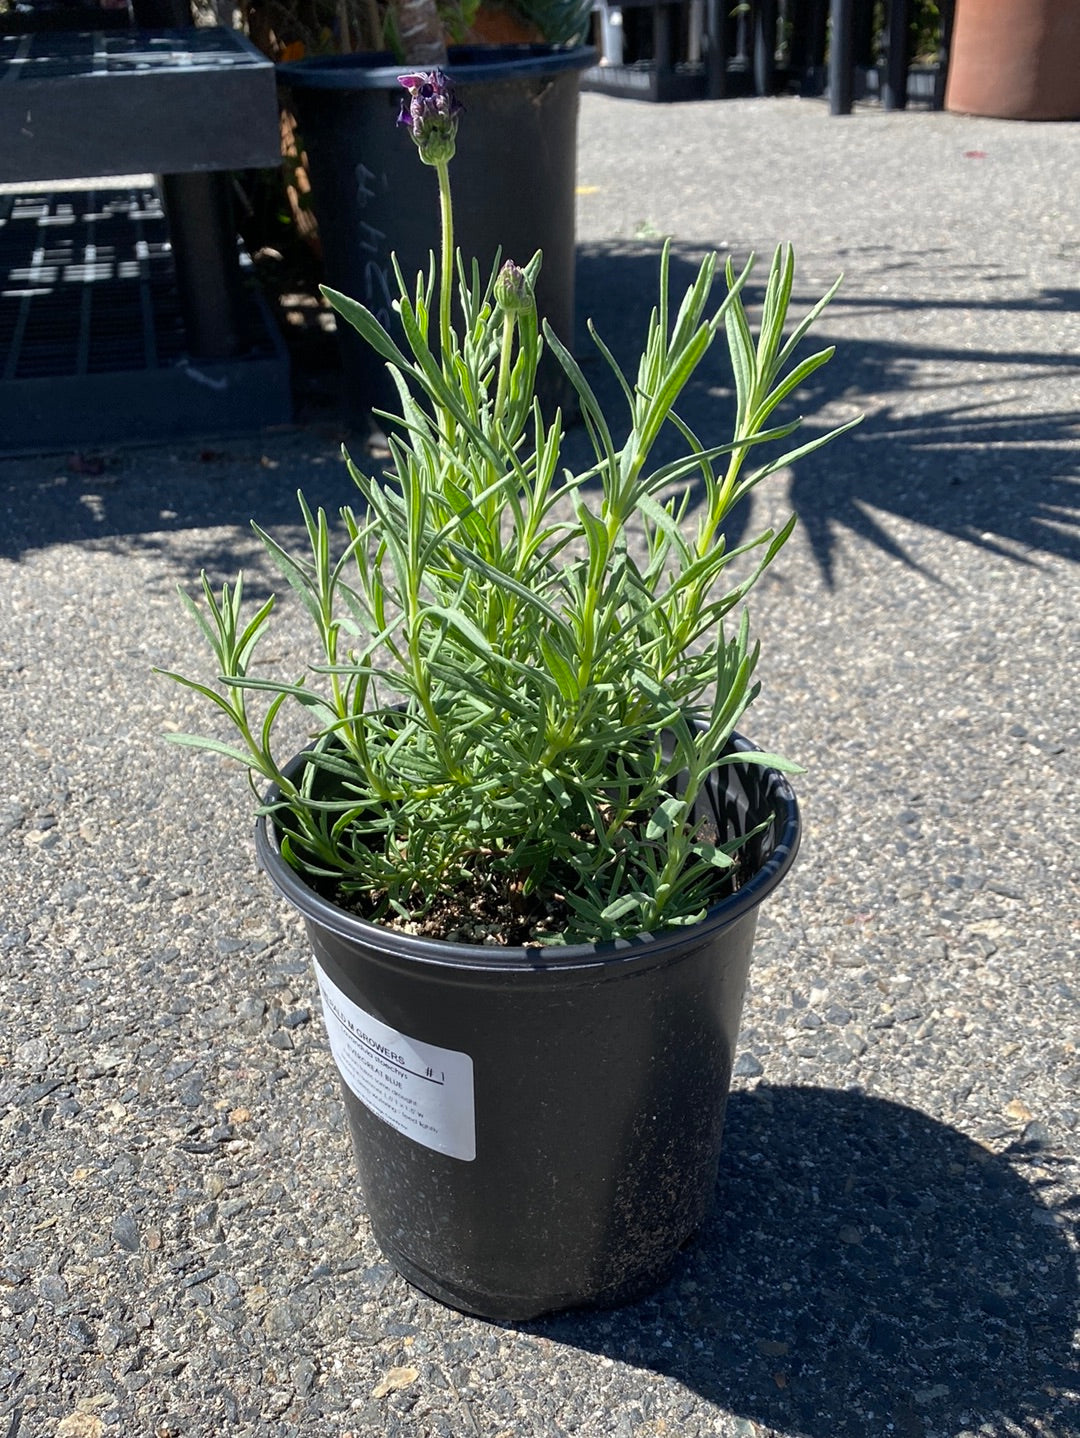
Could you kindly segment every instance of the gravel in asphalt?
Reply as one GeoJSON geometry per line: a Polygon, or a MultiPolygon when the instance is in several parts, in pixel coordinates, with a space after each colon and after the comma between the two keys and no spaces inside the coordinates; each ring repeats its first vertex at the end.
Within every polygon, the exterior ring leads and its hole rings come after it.
{"type": "MultiPolygon", "coordinates": [[[[1077,1218],[1080,1213],[1080,897],[1077,890],[1080,226],[1075,200],[1077,125],[1019,125],[922,112],[830,119],[823,103],[784,99],[654,107],[588,94],[581,113],[578,305],[625,356],[648,320],[660,235],[671,234],[677,280],[713,245],[740,257],[790,239],[801,259],[796,298],[805,305],[843,269],[846,285],[818,332],[838,353],[799,399],[811,429],[865,411],[863,427],[754,499],[753,523],[798,509],[800,528],[751,604],[763,645],[763,691],[746,731],[803,763],[804,850],[786,887],[763,911],[713,1214],[663,1290],[633,1307],[501,1327],[453,1313],[407,1287],[373,1245],[356,1182],[304,935],[255,869],[246,784],[223,763],[166,747],[161,733],[196,722],[189,700],[150,671],[202,663],[174,590],[204,566],[217,578],[245,566],[254,593],[274,582],[246,519],[294,533],[296,487],[332,510],[350,487],[328,427],[105,454],[98,474],[57,455],[0,462],[0,835],[0,1434],[5,1438],[212,1438],[657,1438],[956,1438],[1079,1435],[1077,1218]]],[[[688,396],[688,419],[707,434],[731,398],[718,356],[688,396]]],[[[299,626],[286,620],[275,653],[300,665],[299,626]]]]}

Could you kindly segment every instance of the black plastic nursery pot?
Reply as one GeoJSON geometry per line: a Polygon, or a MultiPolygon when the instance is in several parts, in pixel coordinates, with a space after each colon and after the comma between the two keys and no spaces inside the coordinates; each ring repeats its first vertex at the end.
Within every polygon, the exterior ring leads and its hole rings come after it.
{"type": "MultiPolygon", "coordinates": [[[[787,873],[799,845],[800,827],[796,798],[782,774],[753,763],[722,767],[706,807],[721,833],[740,834],[771,817],[771,828],[746,844],[743,884],[698,923],[618,942],[553,949],[495,949],[415,937],[367,923],[318,896],[280,856],[272,824],[262,818],[256,833],[259,859],[275,886],[303,917],[313,950],[330,1044],[342,1081],[364,1200],[379,1247],[403,1276],[426,1293],[456,1308],[497,1320],[522,1320],[569,1307],[614,1305],[642,1296],[660,1282],[704,1218],[715,1186],[724,1115],[759,905],[787,873]]],[[[735,735],[735,749],[754,747],[735,735]]]]}
{"type": "MultiPolygon", "coordinates": [[[[539,248],[545,257],[537,291],[538,312],[572,348],[574,305],[575,178],[580,74],[596,57],[590,46],[561,49],[541,44],[451,48],[446,70],[464,107],[450,171],[454,198],[455,241],[468,262],[475,256],[485,279],[498,251],[523,266],[539,248]]],[[[279,78],[290,94],[306,156],[322,244],[326,284],[364,303],[393,331],[392,299],[397,294],[390,254],[395,253],[410,287],[440,246],[437,174],[420,160],[407,129],[396,122],[405,93],[397,78],[409,69],[385,53],[322,56],[277,67],[279,78]]],[[[382,362],[344,322],[338,322],[350,419],[365,424],[370,410],[395,404],[396,392],[382,362]]],[[[541,371],[548,398],[562,401],[566,385],[553,364],[541,371]]]]}

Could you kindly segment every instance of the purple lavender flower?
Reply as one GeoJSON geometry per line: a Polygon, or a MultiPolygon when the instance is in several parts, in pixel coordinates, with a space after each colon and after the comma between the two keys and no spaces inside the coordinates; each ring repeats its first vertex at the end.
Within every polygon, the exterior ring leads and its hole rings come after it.
{"type": "Polygon", "coordinates": [[[455,151],[458,119],[463,110],[446,76],[440,69],[429,72],[415,72],[399,76],[399,82],[408,90],[408,100],[403,100],[398,122],[408,127],[424,162],[434,166],[451,160],[455,151]]]}

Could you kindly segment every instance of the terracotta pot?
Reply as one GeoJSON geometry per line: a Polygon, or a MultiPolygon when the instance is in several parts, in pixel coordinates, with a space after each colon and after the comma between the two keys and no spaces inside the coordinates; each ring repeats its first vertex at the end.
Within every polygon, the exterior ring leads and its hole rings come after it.
{"type": "Polygon", "coordinates": [[[955,112],[1011,119],[1047,120],[1080,118],[1080,3],[1076,0],[957,0],[945,101],[946,109],[955,112]]]}

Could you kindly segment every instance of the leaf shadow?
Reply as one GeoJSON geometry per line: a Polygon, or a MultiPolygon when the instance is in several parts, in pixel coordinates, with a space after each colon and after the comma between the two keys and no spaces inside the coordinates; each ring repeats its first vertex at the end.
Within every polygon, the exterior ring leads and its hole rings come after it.
{"type": "Polygon", "coordinates": [[[217,449],[200,451],[128,450],[98,456],[99,473],[83,473],[61,458],[41,457],[0,463],[0,557],[18,561],[24,554],[56,544],[98,544],[110,550],[171,555],[175,536],[185,536],[185,573],[196,576],[202,567],[213,577],[229,577],[258,545],[249,528],[252,517],[274,532],[303,525],[296,492],[301,487],[333,516],[338,505],[356,501],[356,492],[334,445],[300,432],[273,445],[273,460],[246,440],[230,442],[217,449]]]}
{"type": "MultiPolygon", "coordinates": [[[[944,532],[980,548],[1031,564],[1044,555],[1080,559],[1080,415],[1074,406],[1040,405],[1039,385],[1080,373],[1075,358],[1051,347],[1019,351],[914,343],[908,336],[915,311],[989,308],[1058,315],[1080,310],[1080,291],[1050,290],[1029,302],[945,300],[897,302],[838,297],[807,340],[804,353],[835,343],[836,352],[777,414],[777,420],[809,414],[801,435],[808,439],[862,411],[866,417],[859,429],[801,461],[793,471],[790,496],[825,583],[834,583],[839,540],[848,531],[902,562],[920,567],[889,528],[888,516],[944,532]],[[876,340],[844,336],[845,319],[871,307],[878,313],[876,340]],[[1006,366],[1012,396],[1003,401],[984,377],[988,366],[1006,366]]],[[[587,246],[579,250],[577,356],[603,405],[625,410],[616,380],[587,337],[587,315],[624,368],[636,363],[657,293],[658,260],[655,248],[619,244],[587,246]]],[[[719,340],[679,400],[679,414],[707,444],[729,432],[733,403],[724,346],[719,340]]],[[[671,262],[673,304],[694,278],[700,251],[675,245],[671,262]]],[[[745,509],[733,514],[728,545],[738,542],[749,520],[745,509]]],[[[674,453],[678,440],[669,426],[656,452],[663,461],[674,453]]],[[[792,314],[802,313],[817,296],[808,294],[793,298],[792,314]]],[[[570,443],[582,450],[577,462],[585,461],[586,437],[578,432],[570,443]]],[[[750,285],[746,293],[751,311],[762,291],[750,285]]],[[[956,286],[974,285],[974,275],[960,274],[956,286]]]]}
{"type": "MultiPolygon", "coordinates": [[[[912,341],[912,320],[928,311],[942,319],[933,332],[946,335],[961,310],[1014,311],[1055,322],[1080,310],[1080,291],[1056,288],[1022,299],[968,300],[987,281],[1016,283],[1012,274],[985,275],[975,264],[953,266],[954,297],[900,300],[839,295],[807,344],[837,344],[836,353],[777,414],[777,421],[806,412],[805,439],[863,410],[867,419],[856,431],[802,461],[793,472],[789,494],[825,584],[834,584],[840,541],[850,533],[904,564],[921,567],[891,527],[890,518],[947,533],[976,547],[1029,565],[1049,556],[1080,559],[1080,410],[1040,402],[1040,386],[1080,374],[1075,357],[1049,345],[1013,350],[912,341]],[[846,322],[874,312],[876,339],[845,336],[846,322]],[[1002,365],[1009,381],[1005,399],[984,375],[1002,365]]],[[[53,543],[94,542],[168,551],[170,536],[194,529],[247,528],[251,515],[270,528],[297,523],[295,492],[300,485],[329,509],[356,498],[333,441],[303,431],[274,441],[272,461],[252,441],[230,441],[221,449],[179,451],[155,471],[138,450],[91,458],[100,473],[55,458],[0,463],[0,557],[13,558],[53,543]]],[[[610,418],[617,442],[625,428],[626,403],[615,378],[587,335],[588,316],[632,379],[657,292],[658,252],[654,244],[610,243],[580,246],[578,251],[576,356],[610,418]]],[[[717,343],[681,397],[678,411],[706,444],[729,433],[733,402],[722,342],[717,343]]],[[[676,302],[695,275],[701,250],[678,244],[672,249],[671,286],[676,302]]],[[[193,560],[214,573],[235,568],[230,538],[210,538],[193,560]]],[[[562,461],[578,471],[594,459],[583,424],[569,424],[562,461]]],[[[885,251],[847,257],[851,266],[882,274],[910,263],[885,251]]],[[[667,425],[654,452],[659,464],[683,452],[680,437],[667,425]]],[[[730,548],[743,538],[751,517],[745,504],[732,514],[726,537],[730,548]]],[[[817,296],[797,293],[792,310],[802,312],[817,296]]],[[[747,293],[751,307],[762,291],[751,283],[747,293]]]]}

